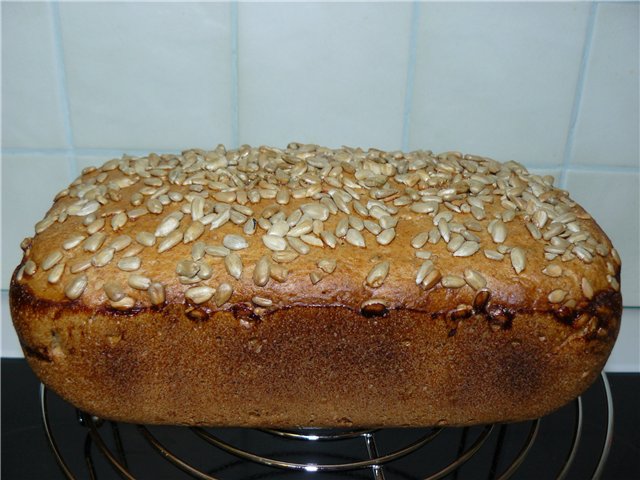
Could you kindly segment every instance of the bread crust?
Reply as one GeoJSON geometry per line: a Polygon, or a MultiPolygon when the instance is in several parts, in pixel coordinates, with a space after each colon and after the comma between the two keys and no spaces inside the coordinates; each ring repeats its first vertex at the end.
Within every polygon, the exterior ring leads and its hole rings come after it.
{"type": "MultiPolygon", "coordinates": [[[[619,285],[620,264],[608,238],[592,218],[563,192],[549,187],[542,195],[561,200],[563,212],[573,215],[573,229],[554,245],[564,245],[573,233],[593,239],[585,254],[549,259],[550,238],[535,240],[527,224],[532,213],[520,211],[508,224],[505,258],[500,262],[478,253],[462,258],[453,255],[445,240],[414,249],[411,239],[433,227],[433,215],[418,213],[403,205],[397,209],[394,241],[382,246],[365,229],[366,249],[339,238],[337,247],[313,247],[289,264],[285,282],[270,279],[266,285],[257,285],[253,272],[262,256],[271,255],[260,234],[244,235],[249,247],[239,252],[244,268],[239,280],[230,276],[222,258],[205,256],[212,275],[197,284],[218,288],[223,281],[234,286],[231,298],[218,307],[213,298],[197,304],[185,292],[194,286],[181,283],[175,274],[177,262],[191,258],[194,242],[181,242],[159,254],[157,244],[137,251],[142,265],[136,272],[164,286],[164,301],[154,306],[147,291],[126,287],[131,274],[116,266],[127,250],[113,251],[114,260],[82,271],[88,286],[74,300],[64,293],[72,264],[95,257],[80,246],[62,251],[63,281],[51,283],[47,260],[71,235],[87,231],[83,216],[59,217],[78,200],[71,195],[61,195],[45,218],[59,218],[22,245],[26,253],[11,282],[10,305],[14,324],[29,364],[47,386],[78,407],[99,417],[138,423],[268,427],[304,427],[468,425],[531,419],[547,414],[579,395],[591,384],[605,364],[618,334],[622,307],[619,285]],[[432,285],[416,284],[416,272],[426,260],[415,257],[415,251],[428,250],[440,274],[465,278],[469,267],[481,275],[484,285],[447,286],[443,280],[432,285]],[[110,281],[123,286],[132,303],[124,308],[109,300],[103,286],[110,281]],[[372,285],[367,274],[383,261],[391,265],[381,285],[372,285]],[[337,268],[314,283],[311,276],[326,258],[336,261],[337,268]],[[521,249],[526,260],[522,270],[510,250],[521,249]],[[562,272],[552,277],[542,272],[552,263],[562,272]],[[29,260],[37,266],[33,275],[24,274],[29,260]],[[559,289],[560,302],[551,294],[559,289]]],[[[161,216],[148,214],[111,229],[108,222],[118,213],[132,210],[131,199],[141,184],[123,187],[101,210],[106,221],[104,246],[119,236],[156,231],[160,218],[180,209],[184,203],[167,204],[161,216]]],[[[486,229],[491,218],[504,218],[505,202],[486,203],[481,230],[472,230],[479,244],[495,249],[500,245],[486,229]]],[[[290,199],[285,205],[263,198],[249,205],[257,217],[275,204],[286,216],[310,202],[310,198],[290,199]]],[[[221,245],[227,235],[242,234],[242,227],[229,222],[199,237],[209,245],[221,245]]],[[[100,174],[106,184],[121,177],[121,168],[86,171],[76,185],[93,185],[100,174]]],[[[339,212],[322,221],[324,230],[335,231],[344,215],[339,212]]],[[[451,226],[471,219],[469,212],[449,211],[451,226]]],[[[172,184],[170,190],[189,196],[190,184],[172,184]]],[[[179,223],[182,233],[191,223],[188,213],[179,223]]],[[[509,169],[526,178],[517,164],[509,169]]]]}

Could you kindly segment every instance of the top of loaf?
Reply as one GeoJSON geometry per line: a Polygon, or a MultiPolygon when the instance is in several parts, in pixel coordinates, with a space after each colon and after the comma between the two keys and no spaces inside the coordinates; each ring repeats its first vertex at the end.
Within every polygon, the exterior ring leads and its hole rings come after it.
{"type": "Polygon", "coordinates": [[[36,237],[23,240],[24,258],[14,274],[12,288],[22,287],[40,300],[76,307],[104,308],[109,311],[130,313],[167,304],[181,304],[194,319],[217,310],[242,307],[258,313],[291,306],[342,306],[359,309],[365,314],[379,314],[395,307],[465,317],[490,302],[504,310],[532,309],[574,312],[584,308],[601,293],[619,291],[620,259],[606,236],[586,211],[570,199],[567,192],[553,187],[553,177],[531,174],[521,164],[454,152],[415,151],[407,153],[345,147],[338,149],[292,143],[285,149],[270,147],[184,151],[181,155],[167,154],[114,159],[97,168],[86,168],[72,184],[56,195],[52,208],[36,226],[36,237]]]}

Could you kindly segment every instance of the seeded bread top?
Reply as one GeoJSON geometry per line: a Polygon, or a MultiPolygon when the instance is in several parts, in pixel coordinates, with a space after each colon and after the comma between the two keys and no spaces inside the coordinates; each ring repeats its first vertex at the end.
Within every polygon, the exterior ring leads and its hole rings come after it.
{"type": "Polygon", "coordinates": [[[619,292],[620,259],[606,236],[590,216],[562,190],[553,187],[553,177],[530,174],[521,164],[452,152],[436,155],[426,150],[408,153],[350,148],[333,149],[294,143],[283,149],[267,147],[184,151],[182,155],[151,155],[110,160],[101,167],[84,169],[81,176],[56,196],[54,206],[36,226],[36,237],[23,240],[24,259],[14,274],[14,285],[45,301],[131,313],[150,306],[181,303],[194,318],[216,310],[243,307],[257,312],[296,305],[339,305],[361,310],[366,314],[379,314],[394,307],[464,317],[492,305],[496,317],[518,310],[552,310],[569,316],[586,308],[599,294],[619,292]]]}

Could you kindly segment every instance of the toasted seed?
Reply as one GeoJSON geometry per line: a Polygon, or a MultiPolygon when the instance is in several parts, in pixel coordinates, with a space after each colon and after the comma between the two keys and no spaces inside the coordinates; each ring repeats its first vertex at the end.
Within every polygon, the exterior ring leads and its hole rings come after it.
{"type": "MultiPolygon", "coordinates": [[[[83,271],[86,270],[92,266],[90,257],[79,261],[70,266],[70,273],[75,274],[83,271]]],[[[27,273],[26,271],[25,269],[25,273],[27,273]]]]}
{"type": "Polygon", "coordinates": [[[482,289],[477,292],[474,298],[473,302],[473,306],[475,310],[479,312],[483,311],[487,304],[490,298],[490,290],[482,289]]]}
{"type": "Polygon", "coordinates": [[[180,222],[176,217],[170,216],[164,219],[158,226],[156,229],[155,234],[156,237],[166,237],[177,229],[180,222]]]}
{"type": "Polygon", "coordinates": [[[581,281],[581,288],[583,293],[586,298],[590,300],[592,299],[594,295],[594,291],[590,281],[587,278],[583,277],[581,281]]]}
{"type": "Polygon", "coordinates": [[[105,248],[94,255],[91,260],[91,264],[96,267],[102,267],[108,264],[113,258],[116,249],[110,248],[105,248]]]}
{"type": "Polygon", "coordinates": [[[435,201],[428,201],[424,202],[416,202],[411,205],[410,210],[416,213],[429,213],[437,211],[438,207],[438,203],[435,201]]]}
{"type": "Polygon", "coordinates": [[[190,300],[194,303],[199,304],[206,302],[214,295],[215,291],[212,287],[206,286],[199,286],[193,287],[185,291],[185,297],[190,300]]]}
{"type": "Polygon", "coordinates": [[[139,208],[131,209],[126,212],[128,217],[128,218],[133,220],[143,216],[149,213],[149,211],[145,208],[147,207],[141,207],[139,208]]]}
{"type": "Polygon", "coordinates": [[[275,262],[282,263],[289,263],[293,261],[300,255],[294,251],[290,250],[287,250],[282,252],[275,252],[272,254],[272,258],[275,262]]]}
{"type": "Polygon", "coordinates": [[[376,236],[376,240],[379,244],[383,245],[387,245],[392,242],[396,235],[396,233],[395,228],[388,228],[390,229],[383,230],[380,234],[376,236]]]}
{"type": "Polygon", "coordinates": [[[287,241],[292,248],[298,253],[304,255],[308,254],[310,252],[310,248],[309,245],[308,245],[298,238],[292,237],[287,237],[287,241]]]}
{"type": "Polygon", "coordinates": [[[416,258],[427,260],[431,258],[432,254],[430,251],[426,251],[418,250],[414,252],[416,253],[415,254],[416,258]]]}
{"type": "Polygon", "coordinates": [[[194,221],[189,226],[185,232],[183,239],[183,243],[189,243],[196,240],[204,233],[205,227],[202,223],[198,221],[194,221]]]}
{"type": "Polygon", "coordinates": [[[542,235],[540,231],[537,226],[533,223],[527,221],[526,226],[530,233],[532,237],[536,240],[540,240],[542,237],[542,235]]]}
{"type": "Polygon", "coordinates": [[[125,292],[120,286],[120,285],[114,282],[106,282],[103,287],[108,298],[112,301],[116,302],[120,300],[126,296],[125,292]]]}
{"type": "Polygon", "coordinates": [[[223,240],[223,245],[227,248],[231,250],[240,250],[248,248],[248,242],[242,236],[233,234],[226,234],[223,240]]]}
{"type": "Polygon", "coordinates": [[[437,227],[438,231],[443,239],[444,239],[447,244],[450,240],[450,228],[448,222],[443,219],[438,222],[437,227]]]}
{"type": "Polygon", "coordinates": [[[204,216],[204,212],[205,200],[202,196],[197,195],[192,198],[191,203],[191,209],[190,213],[194,222],[198,220],[204,216]]]}
{"type": "Polygon", "coordinates": [[[147,291],[152,305],[160,305],[164,304],[165,300],[165,289],[163,284],[158,282],[152,282],[147,291]]]}
{"type": "Polygon", "coordinates": [[[366,244],[364,238],[360,232],[352,228],[347,230],[346,238],[346,242],[354,246],[361,248],[365,248],[366,244]]]}
{"type": "Polygon", "coordinates": [[[290,193],[288,188],[281,188],[276,195],[276,201],[278,204],[285,205],[289,203],[290,199],[290,193]]]}
{"type": "Polygon", "coordinates": [[[289,272],[287,268],[282,265],[276,263],[270,265],[270,277],[275,280],[281,283],[287,280],[289,272]]]}
{"type": "Polygon", "coordinates": [[[203,217],[198,220],[205,225],[210,225],[210,229],[213,230],[219,228],[228,222],[230,219],[231,210],[229,209],[216,214],[210,214],[203,217]]]}
{"type": "Polygon", "coordinates": [[[328,274],[330,274],[334,272],[336,268],[337,264],[336,260],[332,258],[322,258],[324,259],[320,259],[317,263],[317,266],[323,271],[328,274]]]}
{"type": "Polygon", "coordinates": [[[154,245],[155,245],[156,240],[156,236],[149,232],[143,231],[136,233],[136,241],[139,243],[144,246],[150,247],[154,245]]]}
{"type": "Polygon", "coordinates": [[[430,273],[434,271],[434,265],[432,261],[426,259],[419,268],[417,272],[415,281],[416,285],[420,285],[430,273]]]}
{"type": "Polygon", "coordinates": [[[178,231],[173,231],[158,244],[158,253],[161,253],[170,249],[182,241],[183,237],[182,232],[178,231]]]}
{"type": "Polygon", "coordinates": [[[542,271],[545,275],[556,278],[561,276],[562,274],[562,269],[559,265],[555,264],[548,264],[542,271]]]}
{"type": "Polygon", "coordinates": [[[35,229],[36,233],[41,233],[45,231],[47,229],[56,221],[55,217],[51,216],[48,216],[42,220],[37,223],[36,222],[35,229]]]}
{"type": "Polygon", "coordinates": [[[418,249],[423,247],[427,242],[429,235],[429,233],[425,231],[418,234],[411,240],[411,244],[413,248],[418,249]]]}
{"type": "Polygon", "coordinates": [[[264,286],[268,283],[270,276],[270,264],[269,257],[265,255],[260,258],[256,264],[254,269],[253,276],[253,280],[255,285],[260,286],[264,286]]]}
{"type": "Polygon", "coordinates": [[[135,301],[132,297],[125,296],[120,300],[116,302],[112,301],[110,302],[110,306],[115,309],[120,310],[128,310],[134,307],[135,305],[135,301]]]}
{"type": "Polygon", "coordinates": [[[314,285],[320,282],[326,275],[327,274],[321,271],[315,270],[311,272],[310,272],[309,276],[311,281],[314,285]]]}
{"type": "Polygon", "coordinates": [[[614,261],[619,265],[621,264],[621,260],[617,251],[615,248],[612,248],[610,253],[614,261]]]}
{"type": "Polygon", "coordinates": [[[309,245],[319,247],[324,247],[324,244],[321,239],[313,235],[306,234],[308,235],[302,235],[300,236],[300,240],[309,245]]]}
{"type": "Polygon", "coordinates": [[[228,273],[234,278],[239,280],[242,274],[243,268],[241,257],[237,253],[233,252],[225,256],[224,262],[228,273]]]}
{"type": "Polygon", "coordinates": [[[78,276],[74,277],[66,286],[64,291],[66,296],[70,299],[74,300],[80,297],[84,291],[88,283],[88,278],[85,274],[78,276]]]}
{"type": "Polygon", "coordinates": [[[360,306],[362,314],[366,316],[377,316],[384,315],[387,311],[388,304],[385,300],[376,298],[372,298],[365,301],[360,306]]]}
{"type": "Polygon", "coordinates": [[[384,282],[389,272],[390,266],[390,262],[385,261],[377,264],[370,270],[366,278],[366,282],[370,287],[377,288],[381,286],[384,282]]]}
{"type": "Polygon", "coordinates": [[[273,235],[267,234],[262,237],[263,242],[265,246],[269,249],[273,251],[284,251],[287,247],[287,241],[280,236],[273,235]]]}
{"type": "Polygon", "coordinates": [[[123,227],[127,222],[128,218],[126,214],[127,213],[121,212],[114,215],[111,219],[111,226],[113,230],[113,231],[117,231],[123,227]]]}
{"type": "Polygon", "coordinates": [[[474,255],[478,251],[480,247],[479,243],[474,241],[465,241],[454,251],[453,256],[460,257],[466,257],[474,255]]]}
{"type": "Polygon", "coordinates": [[[327,230],[322,230],[324,231],[320,232],[320,236],[324,243],[331,248],[335,248],[337,244],[337,240],[335,236],[332,232],[327,230]]]}
{"type": "Polygon", "coordinates": [[[206,245],[203,241],[198,241],[192,246],[191,253],[192,258],[194,261],[198,261],[202,259],[204,257],[206,250],[206,245]]]}
{"type": "Polygon", "coordinates": [[[49,274],[47,279],[49,283],[54,284],[58,283],[60,281],[61,277],[64,272],[65,264],[63,263],[58,263],[51,271],[49,274]]]}
{"type": "Polygon", "coordinates": [[[45,257],[41,264],[42,270],[46,271],[50,269],[56,265],[63,257],[62,251],[56,250],[49,254],[45,257]]]}
{"type": "Polygon", "coordinates": [[[120,270],[127,271],[127,272],[134,271],[138,270],[140,268],[141,262],[140,258],[136,256],[124,258],[118,261],[117,266],[120,270]]]}
{"type": "Polygon", "coordinates": [[[515,247],[511,250],[510,255],[511,263],[513,267],[517,274],[521,273],[526,267],[526,254],[524,249],[520,247],[515,247]]]}
{"type": "Polygon", "coordinates": [[[252,302],[256,305],[262,307],[269,307],[273,305],[273,301],[269,299],[262,297],[258,296],[254,296],[253,298],[252,296],[252,302]]]}
{"type": "Polygon", "coordinates": [[[290,229],[289,225],[286,221],[282,220],[278,220],[272,224],[272,226],[268,229],[267,234],[275,236],[282,237],[287,234],[290,229]]]}
{"type": "Polygon", "coordinates": [[[37,269],[37,265],[36,264],[33,260],[27,260],[24,265],[24,274],[30,276],[34,275],[37,269]]]}
{"type": "Polygon", "coordinates": [[[215,257],[225,257],[231,253],[231,250],[223,246],[219,245],[206,245],[204,248],[207,255],[215,257]]]}
{"type": "Polygon", "coordinates": [[[612,275],[607,275],[607,280],[611,286],[615,291],[619,291],[620,290],[620,286],[618,280],[612,275]]]}
{"type": "Polygon", "coordinates": [[[429,289],[433,287],[440,281],[442,277],[441,273],[437,270],[434,270],[429,273],[426,276],[422,282],[422,287],[426,289],[429,289]]]}
{"type": "Polygon", "coordinates": [[[81,243],[86,237],[84,235],[78,234],[79,235],[74,235],[70,237],[66,240],[64,242],[62,245],[63,249],[68,250],[69,250],[75,247],[81,243]]]}
{"type": "Polygon", "coordinates": [[[190,278],[194,277],[198,273],[200,269],[200,265],[192,260],[180,260],[176,265],[176,274],[190,278]]]}
{"type": "Polygon", "coordinates": [[[229,283],[223,282],[217,288],[214,295],[214,300],[215,304],[219,307],[225,304],[231,297],[233,293],[233,287],[229,283]]]}
{"type": "Polygon", "coordinates": [[[257,225],[255,218],[251,217],[246,221],[243,227],[243,230],[244,234],[248,235],[252,235],[255,233],[257,225]]]}
{"type": "Polygon", "coordinates": [[[308,220],[299,223],[288,231],[286,235],[290,237],[299,237],[302,235],[307,234],[311,232],[313,228],[313,223],[308,220]]]}
{"type": "Polygon", "coordinates": [[[507,234],[507,228],[505,223],[501,220],[497,220],[493,226],[490,232],[492,238],[495,243],[502,243],[506,240],[507,234]]]}
{"type": "Polygon", "coordinates": [[[486,279],[478,272],[474,270],[468,268],[464,270],[464,278],[467,284],[476,290],[480,290],[486,287],[486,279]]]}
{"type": "Polygon", "coordinates": [[[503,259],[504,258],[504,254],[494,250],[490,250],[484,249],[483,252],[486,258],[493,260],[499,261],[503,259]]]}
{"type": "Polygon", "coordinates": [[[367,230],[368,231],[374,235],[378,235],[382,230],[381,226],[377,223],[370,220],[364,220],[363,224],[364,226],[367,230]]]}
{"type": "Polygon", "coordinates": [[[548,295],[548,299],[550,303],[558,303],[562,302],[565,298],[567,294],[567,292],[561,289],[557,289],[553,291],[548,295]]]}
{"type": "Polygon", "coordinates": [[[97,232],[86,239],[83,245],[83,249],[92,253],[97,251],[101,247],[104,242],[106,238],[106,234],[102,232],[97,232]]]}
{"type": "Polygon", "coordinates": [[[441,284],[446,288],[460,288],[466,284],[465,279],[459,276],[455,275],[448,275],[441,278],[441,284]]]}
{"type": "Polygon", "coordinates": [[[335,231],[335,236],[339,238],[342,238],[346,236],[348,232],[349,226],[348,218],[346,217],[342,217],[344,218],[340,219],[336,226],[335,231]]]}
{"type": "Polygon", "coordinates": [[[141,275],[135,274],[131,274],[128,279],[128,285],[135,289],[142,290],[146,290],[151,286],[151,281],[148,277],[141,275]]]}
{"type": "Polygon", "coordinates": [[[361,232],[364,228],[364,223],[362,219],[354,215],[349,215],[348,218],[349,223],[350,227],[355,229],[361,232]]]}

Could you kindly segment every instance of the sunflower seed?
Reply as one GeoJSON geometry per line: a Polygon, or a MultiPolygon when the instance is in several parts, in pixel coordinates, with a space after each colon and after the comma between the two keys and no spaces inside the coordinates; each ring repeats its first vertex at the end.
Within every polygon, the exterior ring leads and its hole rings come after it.
{"type": "Polygon", "coordinates": [[[434,201],[429,201],[425,202],[416,202],[411,205],[410,210],[416,213],[431,213],[437,211],[438,207],[438,203],[434,201]]]}
{"type": "Polygon", "coordinates": [[[490,291],[482,289],[478,291],[475,296],[473,302],[473,306],[476,311],[480,312],[484,310],[490,298],[490,291]]]}
{"type": "Polygon", "coordinates": [[[331,258],[322,258],[324,259],[320,259],[317,263],[317,266],[323,271],[328,274],[330,274],[334,272],[336,268],[337,264],[336,260],[331,258]]]}
{"type": "Polygon", "coordinates": [[[417,272],[415,281],[416,285],[420,285],[425,279],[434,269],[434,265],[432,261],[426,259],[419,268],[417,272]]]}
{"type": "Polygon", "coordinates": [[[335,231],[335,236],[338,238],[342,238],[346,236],[349,228],[349,224],[348,219],[347,217],[343,217],[343,218],[339,220],[336,226],[335,231]]]}
{"type": "Polygon", "coordinates": [[[78,234],[79,235],[74,235],[65,240],[62,246],[64,250],[69,250],[76,247],[78,245],[86,238],[84,235],[78,234]]]}
{"type": "Polygon", "coordinates": [[[63,257],[62,251],[56,250],[49,254],[45,257],[41,264],[41,268],[45,271],[49,270],[59,262],[63,257]]]}
{"type": "Polygon", "coordinates": [[[495,243],[502,243],[506,240],[507,234],[507,229],[505,223],[501,220],[497,220],[493,225],[489,233],[490,233],[492,238],[495,243]]]}
{"type": "Polygon", "coordinates": [[[94,200],[88,202],[81,206],[79,205],[73,205],[67,209],[67,214],[75,216],[85,216],[95,212],[101,207],[100,203],[94,200]]]}
{"type": "Polygon", "coordinates": [[[268,229],[267,234],[279,237],[285,236],[290,229],[290,228],[287,222],[283,220],[279,220],[272,224],[272,226],[268,229]]]}
{"type": "Polygon", "coordinates": [[[66,296],[70,299],[74,300],[80,297],[84,291],[88,283],[88,277],[83,274],[72,279],[66,286],[64,291],[66,296]]]}
{"type": "Polygon", "coordinates": [[[486,285],[486,279],[478,272],[474,270],[468,268],[464,270],[464,279],[468,285],[476,290],[482,290],[486,285]]]}
{"type": "Polygon", "coordinates": [[[364,238],[360,232],[352,228],[347,230],[346,238],[346,242],[354,246],[361,248],[365,248],[366,244],[364,238]]]}
{"type": "Polygon", "coordinates": [[[64,272],[65,265],[64,263],[60,263],[53,267],[53,268],[49,274],[47,279],[49,283],[54,284],[58,283],[60,281],[61,277],[64,272]]]}
{"type": "Polygon", "coordinates": [[[183,239],[183,243],[189,243],[196,240],[204,233],[205,227],[203,224],[198,221],[194,221],[185,231],[183,239]]]}
{"type": "Polygon", "coordinates": [[[526,254],[524,249],[520,247],[515,247],[511,250],[510,255],[511,263],[513,267],[517,274],[521,273],[526,267],[526,254]]]}
{"type": "Polygon", "coordinates": [[[390,263],[388,261],[384,261],[377,264],[370,270],[366,278],[366,282],[370,287],[377,288],[381,286],[384,282],[389,272],[390,267],[390,263]]]}
{"type": "Polygon", "coordinates": [[[223,246],[217,245],[213,246],[211,245],[207,245],[203,248],[205,248],[206,255],[207,254],[214,257],[224,257],[228,256],[231,252],[231,250],[223,246]]]}
{"type": "Polygon", "coordinates": [[[432,254],[430,251],[426,251],[418,250],[414,252],[416,257],[417,258],[425,260],[426,260],[431,258],[432,254]]]}
{"type": "Polygon", "coordinates": [[[106,282],[103,287],[108,298],[112,301],[116,302],[120,300],[126,296],[124,291],[117,283],[113,282],[106,282]]]}
{"type": "Polygon", "coordinates": [[[619,265],[621,264],[621,260],[617,251],[615,248],[612,248],[610,253],[614,261],[619,265]]]}
{"type": "Polygon", "coordinates": [[[442,277],[441,273],[437,270],[434,270],[427,274],[422,283],[422,287],[426,289],[429,289],[433,287],[440,281],[442,277]]]}
{"type": "Polygon", "coordinates": [[[479,243],[472,241],[465,241],[453,254],[453,256],[460,257],[466,257],[474,255],[478,251],[480,247],[479,243]]]}
{"type": "Polygon", "coordinates": [[[52,216],[49,216],[35,224],[35,232],[37,233],[41,233],[43,232],[51,226],[57,220],[52,216]]]}
{"type": "Polygon", "coordinates": [[[115,309],[120,310],[128,310],[134,307],[135,305],[135,301],[132,297],[125,296],[120,300],[116,302],[112,301],[110,302],[110,306],[115,309]]]}
{"type": "Polygon", "coordinates": [[[287,187],[280,189],[276,195],[276,202],[281,205],[285,205],[289,203],[290,199],[290,193],[287,187]]]}
{"type": "Polygon", "coordinates": [[[270,276],[270,266],[269,257],[263,255],[258,261],[255,266],[253,274],[253,280],[255,285],[263,287],[268,283],[270,276]]]}
{"type": "Polygon", "coordinates": [[[263,242],[265,246],[269,249],[273,251],[284,251],[287,247],[287,243],[285,239],[280,236],[273,235],[267,234],[262,237],[263,242]]]}
{"type": "Polygon", "coordinates": [[[311,281],[314,285],[320,282],[326,275],[324,272],[315,270],[311,272],[310,272],[309,276],[311,281]]]}
{"type": "Polygon", "coordinates": [[[231,250],[240,250],[248,248],[248,242],[242,236],[233,234],[229,234],[224,237],[223,241],[223,245],[227,248],[231,250]]]}
{"type": "Polygon", "coordinates": [[[429,234],[428,232],[422,232],[418,234],[411,240],[411,244],[413,248],[418,249],[422,248],[427,242],[429,234]]]}
{"type": "Polygon", "coordinates": [[[365,229],[374,235],[378,235],[382,230],[381,226],[374,222],[370,220],[364,220],[363,224],[365,229]]]}
{"type": "Polygon", "coordinates": [[[364,224],[361,218],[351,215],[348,218],[349,223],[350,227],[355,229],[361,232],[364,228],[364,224]]]}
{"type": "Polygon", "coordinates": [[[557,289],[553,291],[548,295],[548,299],[550,303],[561,303],[565,298],[567,294],[567,292],[561,289],[557,289]]]}
{"type": "Polygon", "coordinates": [[[447,244],[450,240],[450,230],[448,222],[445,220],[440,220],[437,225],[438,232],[439,232],[441,236],[447,244]]]}
{"type": "Polygon", "coordinates": [[[210,225],[210,229],[213,230],[219,228],[224,225],[230,220],[230,216],[231,210],[229,209],[216,214],[210,214],[203,217],[198,220],[205,225],[210,225]]]}
{"type": "Polygon", "coordinates": [[[395,228],[390,228],[383,231],[378,235],[376,236],[376,240],[379,244],[383,245],[387,245],[392,242],[396,235],[395,228]]]}
{"type": "Polygon", "coordinates": [[[134,271],[138,270],[140,268],[141,262],[140,258],[136,256],[124,258],[118,261],[117,266],[120,270],[127,271],[127,272],[134,271]]]}
{"type": "Polygon", "coordinates": [[[194,277],[198,273],[200,269],[200,265],[194,261],[190,260],[180,260],[176,265],[176,271],[175,269],[176,274],[190,278],[194,277]]]}
{"type": "Polygon", "coordinates": [[[299,237],[302,235],[310,233],[313,229],[313,225],[311,221],[307,220],[299,223],[288,231],[286,235],[290,237],[299,237]]]}
{"type": "Polygon", "coordinates": [[[329,216],[329,210],[325,205],[319,204],[314,203],[312,204],[307,204],[301,205],[300,209],[307,215],[313,219],[318,219],[322,221],[326,221],[329,216]]]}
{"type": "Polygon", "coordinates": [[[310,251],[310,247],[308,245],[298,238],[292,237],[287,237],[287,241],[292,248],[298,253],[302,255],[307,255],[310,251]]]}
{"type": "Polygon", "coordinates": [[[618,281],[615,277],[611,275],[607,275],[607,280],[612,287],[615,291],[619,291],[620,290],[620,286],[618,281]]]}
{"type": "Polygon", "coordinates": [[[442,277],[441,282],[442,286],[446,288],[461,288],[466,284],[465,279],[459,276],[455,275],[449,275],[442,277]]]}
{"type": "Polygon", "coordinates": [[[156,236],[150,233],[151,232],[141,231],[136,234],[136,241],[140,244],[147,247],[151,247],[151,246],[155,245],[156,240],[156,236]]]}
{"type": "Polygon", "coordinates": [[[163,284],[158,282],[152,282],[148,289],[147,288],[147,293],[151,301],[152,305],[160,305],[164,304],[165,300],[165,289],[163,284]]]}
{"type": "Polygon", "coordinates": [[[324,244],[321,239],[313,235],[300,235],[300,240],[309,245],[319,247],[324,247],[324,244]]]}
{"type": "MultiPolygon", "coordinates": [[[[75,274],[86,270],[92,266],[90,257],[89,258],[77,262],[70,266],[70,273],[75,274]]],[[[27,273],[26,271],[25,269],[25,273],[27,273]]]]}
{"type": "Polygon", "coordinates": [[[113,258],[116,249],[110,248],[105,248],[94,255],[91,260],[91,264],[96,267],[102,267],[108,264],[113,258]]]}
{"type": "Polygon", "coordinates": [[[530,222],[526,222],[526,226],[531,235],[535,240],[539,240],[542,238],[542,234],[538,228],[535,224],[530,222]]]}
{"type": "Polygon", "coordinates": [[[269,307],[273,305],[273,304],[272,300],[262,297],[258,296],[254,296],[253,298],[252,296],[252,302],[256,305],[262,307],[269,307]]]}
{"type": "Polygon", "coordinates": [[[199,286],[197,287],[192,287],[185,291],[185,297],[194,303],[199,304],[206,302],[214,295],[215,291],[212,287],[206,286],[199,286]]]}
{"type": "Polygon", "coordinates": [[[182,241],[182,232],[173,231],[163,240],[158,244],[158,253],[166,252],[169,249],[174,247],[182,241]]]}
{"type": "Polygon", "coordinates": [[[86,239],[83,245],[83,249],[92,253],[97,251],[101,247],[104,242],[106,238],[106,234],[102,232],[97,232],[86,239]]]}
{"type": "Polygon", "coordinates": [[[179,225],[180,221],[175,217],[169,216],[164,219],[158,226],[156,229],[155,234],[156,237],[166,237],[177,229],[179,225]]]}
{"type": "Polygon", "coordinates": [[[275,280],[281,283],[286,281],[288,276],[289,272],[287,268],[281,265],[276,263],[270,265],[270,277],[275,280]]]}
{"type": "Polygon", "coordinates": [[[241,257],[237,253],[233,252],[225,256],[224,262],[228,273],[230,275],[236,279],[239,280],[242,274],[243,268],[241,257]]]}
{"type": "Polygon", "coordinates": [[[594,295],[594,291],[592,286],[590,282],[587,278],[583,277],[581,281],[581,288],[583,293],[586,298],[590,300],[592,299],[594,295]]]}
{"type": "Polygon", "coordinates": [[[257,224],[256,220],[253,218],[249,218],[245,223],[243,227],[243,230],[244,234],[248,235],[252,235],[255,233],[257,224]]]}
{"type": "Polygon", "coordinates": [[[128,218],[126,214],[127,213],[121,212],[114,215],[111,219],[111,226],[113,230],[113,231],[117,231],[123,227],[127,222],[128,218]]]}
{"type": "Polygon", "coordinates": [[[337,240],[335,236],[331,231],[323,230],[324,231],[320,232],[320,236],[324,243],[331,248],[335,248],[337,244],[337,240]]]}
{"type": "Polygon", "coordinates": [[[282,263],[289,263],[295,260],[300,255],[294,251],[289,250],[281,252],[275,252],[272,254],[272,258],[275,262],[282,263]]]}
{"type": "Polygon", "coordinates": [[[205,199],[197,194],[191,201],[191,215],[194,222],[200,219],[204,216],[205,199]]]}
{"type": "Polygon", "coordinates": [[[217,288],[214,295],[214,301],[216,306],[220,307],[226,303],[231,297],[233,293],[233,287],[229,283],[223,282],[217,288]]]}
{"type": "Polygon", "coordinates": [[[555,264],[548,264],[542,271],[545,275],[556,278],[561,276],[562,274],[562,269],[559,265],[555,264]]]}

